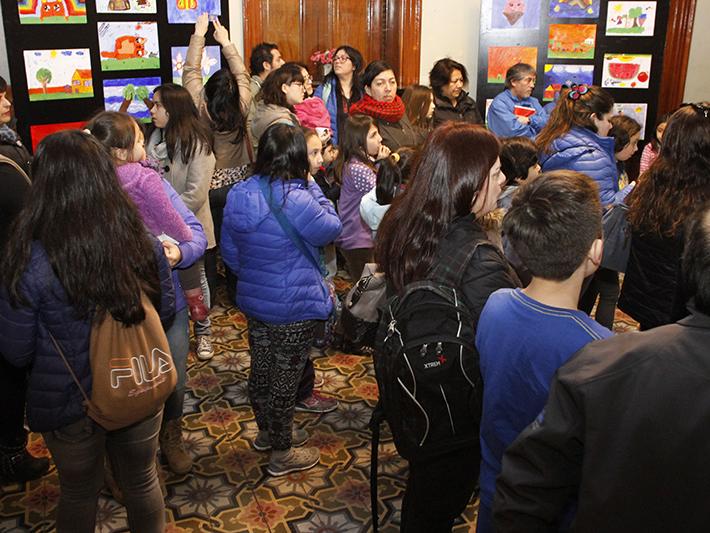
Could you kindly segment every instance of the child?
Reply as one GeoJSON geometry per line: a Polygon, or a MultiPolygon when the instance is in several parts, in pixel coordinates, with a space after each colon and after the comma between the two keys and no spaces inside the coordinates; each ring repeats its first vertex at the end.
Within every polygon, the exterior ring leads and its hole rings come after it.
{"type": "Polygon", "coordinates": [[[658,156],[660,151],[660,146],[667,122],[671,114],[670,112],[662,115],[657,119],[656,126],[654,130],[654,135],[650,142],[645,146],[641,156],[640,167],[640,174],[642,174],[648,169],[658,156]]]}
{"type": "Polygon", "coordinates": [[[491,513],[496,477],[500,472],[503,453],[523,429],[532,422],[544,406],[553,373],[578,350],[591,341],[611,336],[611,332],[576,309],[583,280],[595,271],[602,257],[601,207],[596,184],[587,176],[572,170],[546,173],[522,186],[512,202],[503,222],[504,232],[534,278],[526,289],[501,289],[492,294],[483,308],[476,335],[484,387],[480,441],[482,458],[480,476],[480,502],[477,533],[492,531],[491,513]]]}
{"type": "MultiPolygon", "coordinates": [[[[106,111],[95,116],[87,126],[92,135],[97,138],[113,157],[117,175],[122,187],[136,205],[148,230],[162,240],[188,241],[192,239],[192,232],[175,210],[164,190],[161,177],[145,160],[144,136],[140,127],[133,117],[125,113],[106,111]]],[[[179,270],[178,274],[188,305],[191,320],[204,320],[208,313],[201,287],[199,266],[195,265],[188,268],[179,270]]]]}
{"type": "MultiPolygon", "coordinates": [[[[624,189],[629,183],[628,175],[625,168],[625,162],[633,156],[638,151],[638,143],[640,139],[641,126],[634,118],[622,114],[613,116],[610,120],[612,127],[608,135],[614,138],[615,142],[615,158],[617,162],[617,167],[619,171],[619,186],[620,190],[624,189]]],[[[629,187],[629,192],[633,188],[629,187]]]]}
{"type": "Polygon", "coordinates": [[[519,136],[504,139],[501,144],[501,151],[500,155],[501,169],[506,178],[505,188],[498,200],[498,207],[507,210],[510,206],[512,196],[520,185],[526,180],[536,178],[540,172],[540,166],[538,162],[538,152],[535,143],[527,137],[519,136]]]}

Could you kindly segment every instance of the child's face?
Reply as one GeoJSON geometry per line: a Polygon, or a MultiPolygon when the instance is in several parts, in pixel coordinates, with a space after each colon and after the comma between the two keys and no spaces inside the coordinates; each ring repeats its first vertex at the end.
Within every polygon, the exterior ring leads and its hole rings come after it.
{"type": "Polygon", "coordinates": [[[140,127],[139,128],[138,123],[134,124],[135,128],[135,139],[133,148],[129,158],[129,160],[133,162],[145,160],[146,158],[144,135],[140,127]]]}
{"type": "Polygon", "coordinates": [[[310,169],[310,173],[313,177],[317,173],[324,161],[322,153],[322,144],[317,135],[310,135],[307,142],[307,150],[310,169]]]}
{"type": "Polygon", "coordinates": [[[632,136],[629,142],[622,150],[615,154],[616,159],[619,161],[625,161],[632,157],[638,149],[638,143],[640,139],[640,132],[639,132],[632,136]]]}
{"type": "Polygon", "coordinates": [[[367,154],[372,157],[377,157],[382,143],[382,139],[376,126],[372,125],[367,135],[366,142],[366,146],[367,154]]]}
{"type": "Polygon", "coordinates": [[[338,156],[339,152],[337,148],[331,144],[330,144],[323,149],[323,164],[327,166],[331,164],[338,156]]]}
{"type": "Polygon", "coordinates": [[[667,123],[663,122],[657,126],[656,131],[656,136],[659,143],[663,140],[662,139],[667,123]]]}

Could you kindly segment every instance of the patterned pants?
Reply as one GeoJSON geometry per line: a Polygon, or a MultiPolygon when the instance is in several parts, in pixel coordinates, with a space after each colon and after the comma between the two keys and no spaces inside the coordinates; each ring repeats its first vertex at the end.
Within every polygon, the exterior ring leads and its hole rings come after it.
{"type": "Polygon", "coordinates": [[[291,447],[293,416],[298,386],[313,340],[316,320],[300,321],[282,325],[270,324],[248,317],[249,340],[251,356],[251,366],[248,387],[250,400],[259,430],[269,432],[271,447],[275,450],[286,450],[291,447]]]}

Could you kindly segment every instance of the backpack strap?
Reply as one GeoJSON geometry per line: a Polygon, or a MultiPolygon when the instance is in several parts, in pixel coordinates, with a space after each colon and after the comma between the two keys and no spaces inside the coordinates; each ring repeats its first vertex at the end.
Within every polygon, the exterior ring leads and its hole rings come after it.
{"type": "Polygon", "coordinates": [[[433,268],[430,279],[440,282],[451,287],[460,288],[462,279],[468,265],[480,245],[488,245],[493,246],[493,244],[485,240],[476,240],[471,248],[460,247],[456,248],[455,252],[444,261],[440,260],[438,264],[433,268]]]}
{"type": "Polygon", "coordinates": [[[52,334],[49,331],[48,334],[57,352],[60,356],[74,381],[85,400],[88,406],[90,404],[90,400],[87,394],[66,357],[58,342],[52,334]]]}
{"type": "Polygon", "coordinates": [[[0,154],[0,163],[8,164],[14,168],[27,182],[27,183],[31,185],[31,181],[29,177],[25,171],[12,159],[0,154]]]}

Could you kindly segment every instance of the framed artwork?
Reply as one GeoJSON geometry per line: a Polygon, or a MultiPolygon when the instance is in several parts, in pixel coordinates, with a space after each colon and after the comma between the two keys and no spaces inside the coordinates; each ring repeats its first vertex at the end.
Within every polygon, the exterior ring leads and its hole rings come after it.
{"type": "Polygon", "coordinates": [[[602,82],[601,86],[606,88],[627,89],[647,89],[649,85],[652,54],[612,54],[604,54],[602,82]]]}
{"type": "Polygon", "coordinates": [[[129,21],[125,22],[98,22],[98,37],[102,71],[135,70],[156,69],[160,67],[158,32],[157,22],[142,22],[129,21]]]}
{"type": "Polygon", "coordinates": [[[608,6],[606,26],[606,35],[617,36],[629,36],[636,37],[653,36],[656,16],[656,1],[610,1],[608,6]]]}
{"type": "Polygon", "coordinates": [[[84,24],[87,22],[85,1],[79,0],[18,0],[18,9],[20,24],[84,24]]]}
{"type": "Polygon", "coordinates": [[[47,136],[56,132],[71,129],[84,129],[86,122],[81,121],[77,122],[55,123],[51,124],[35,125],[30,126],[30,133],[33,152],[35,152],[39,143],[47,136]]]}
{"type": "Polygon", "coordinates": [[[622,114],[630,117],[637,121],[641,126],[640,138],[645,140],[645,132],[647,112],[648,104],[644,103],[614,103],[614,114],[622,114]]]}
{"type": "Polygon", "coordinates": [[[505,75],[508,68],[520,62],[529,64],[535,68],[537,64],[537,57],[538,49],[534,47],[508,46],[494,46],[488,48],[488,83],[501,84],[505,83],[505,75]]]}
{"type": "Polygon", "coordinates": [[[545,64],[544,68],[543,79],[544,88],[543,91],[543,101],[554,101],[561,90],[561,85],[571,83],[593,85],[594,65],[551,64],[545,64]]]}
{"type": "Polygon", "coordinates": [[[23,52],[29,97],[30,102],[63,99],[90,98],[94,96],[90,54],[90,49],[27,50],[23,52]]]}
{"type": "Polygon", "coordinates": [[[144,78],[128,78],[104,80],[103,82],[104,102],[106,110],[126,112],[133,116],[138,121],[147,123],[151,121],[150,111],[148,105],[152,99],[155,88],[162,84],[161,77],[146,77],[144,78]]]}
{"type": "MultiPolygon", "coordinates": [[[[221,68],[221,55],[220,46],[214,45],[204,47],[201,62],[203,82],[205,82],[216,72],[221,68]]],[[[172,75],[172,82],[178,84],[182,85],[182,72],[187,52],[187,47],[180,46],[178,47],[171,47],[172,75]]]]}
{"type": "Polygon", "coordinates": [[[540,22],[540,8],[541,0],[487,0],[487,4],[482,8],[491,16],[487,28],[496,30],[517,29],[538,29],[540,22]]]}
{"type": "Polygon", "coordinates": [[[594,59],[596,35],[596,24],[550,24],[549,30],[548,49],[548,58],[575,59],[594,59]]]}
{"type": "Polygon", "coordinates": [[[96,0],[96,7],[97,13],[128,14],[153,14],[157,13],[157,0],[96,0]]]}
{"type": "Polygon", "coordinates": [[[600,0],[550,0],[549,13],[549,18],[599,18],[600,0]]]}
{"type": "Polygon", "coordinates": [[[221,15],[221,4],[220,0],[167,0],[167,4],[168,22],[172,24],[185,23],[194,24],[198,16],[204,13],[217,17],[221,15]]]}

